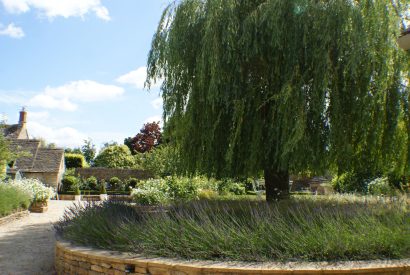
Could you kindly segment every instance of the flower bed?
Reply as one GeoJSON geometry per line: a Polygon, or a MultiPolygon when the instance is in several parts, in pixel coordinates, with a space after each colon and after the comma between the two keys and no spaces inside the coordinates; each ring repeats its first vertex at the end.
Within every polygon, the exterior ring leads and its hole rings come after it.
{"type": "Polygon", "coordinates": [[[46,186],[38,180],[34,179],[23,179],[21,180],[12,180],[4,182],[0,182],[0,217],[2,213],[1,209],[9,209],[6,213],[10,213],[19,208],[26,209],[30,207],[30,211],[37,212],[41,213],[47,210],[46,206],[47,202],[50,198],[55,196],[54,189],[46,186]]]}
{"type": "Polygon", "coordinates": [[[342,196],[324,197],[307,197],[303,196],[296,199],[270,204],[259,202],[199,201],[168,207],[166,211],[147,212],[126,204],[109,202],[97,205],[75,206],[56,226],[58,232],[64,239],[72,241],[77,244],[107,249],[138,253],[148,256],[159,256],[189,259],[255,261],[260,262],[276,260],[283,261],[326,261],[410,258],[410,240],[407,235],[410,224],[408,206],[405,200],[398,199],[388,200],[369,197],[342,196]]]}

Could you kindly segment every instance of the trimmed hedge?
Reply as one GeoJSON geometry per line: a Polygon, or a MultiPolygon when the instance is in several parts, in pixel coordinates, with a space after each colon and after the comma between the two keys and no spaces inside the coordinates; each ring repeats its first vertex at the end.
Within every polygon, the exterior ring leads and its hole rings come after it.
{"type": "Polygon", "coordinates": [[[83,168],[87,166],[87,163],[84,156],[81,154],[74,154],[68,153],[66,154],[65,155],[65,165],[67,169],[74,168],[83,168]]]}

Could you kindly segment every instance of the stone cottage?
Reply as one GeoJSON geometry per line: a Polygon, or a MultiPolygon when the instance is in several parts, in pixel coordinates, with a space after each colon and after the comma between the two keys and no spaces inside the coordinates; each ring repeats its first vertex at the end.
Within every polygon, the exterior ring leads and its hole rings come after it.
{"type": "Polygon", "coordinates": [[[59,149],[44,148],[41,141],[36,139],[30,139],[26,126],[27,122],[27,113],[24,108],[21,112],[18,124],[10,125],[5,124],[0,127],[0,130],[8,141],[10,142],[10,148],[15,152],[21,152],[25,155],[8,165],[7,174],[13,178],[17,175],[27,178],[35,178],[52,187],[58,188],[60,184],[65,171],[64,156],[64,149],[59,149]]]}

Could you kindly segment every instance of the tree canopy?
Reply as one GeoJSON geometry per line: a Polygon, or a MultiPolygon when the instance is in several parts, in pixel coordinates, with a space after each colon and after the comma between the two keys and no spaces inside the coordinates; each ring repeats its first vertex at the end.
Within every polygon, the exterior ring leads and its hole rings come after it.
{"type": "Polygon", "coordinates": [[[97,152],[96,147],[93,143],[91,139],[86,139],[88,140],[84,140],[84,143],[81,148],[81,151],[84,156],[84,157],[88,164],[92,165],[95,157],[97,152]]]}
{"type": "MultiPolygon", "coordinates": [[[[161,90],[164,102],[165,131],[174,138],[180,151],[183,166],[187,172],[201,171],[214,176],[254,175],[264,170],[268,199],[273,199],[280,192],[286,193],[289,172],[306,170],[317,171],[332,167],[341,172],[356,167],[369,170],[380,168],[395,139],[399,117],[409,125],[409,55],[397,47],[396,39],[400,32],[400,19],[390,2],[374,0],[353,1],[349,0],[182,0],[171,3],[165,10],[153,40],[148,62],[148,87],[153,81],[164,79],[161,90]]],[[[409,170],[409,127],[401,127],[405,136],[406,164],[409,170]]]]}
{"type": "Polygon", "coordinates": [[[124,140],[124,144],[127,145],[133,154],[149,152],[150,151],[161,144],[161,135],[162,137],[161,128],[158,122],[152,122],[148,123],[145,123],[138,134],[134,137],[129,137],[124,140]]]}
{"type": "Polygon", "coordinates": [[[4,137],[2,133],[0,133],[0,179],[4,176],[8,162],[13,160],[14,156],[12,152],[11,152],[9,148],[9,144],[5,138],[4,137]]]}
{"type": "Polygon", "coordinates": [[[134,159],[128,147],[124,145],[113,145],[105,148],[98,154],[94,161],[94,167],[120,168],[132,168],[135,164],[134,159]]]}

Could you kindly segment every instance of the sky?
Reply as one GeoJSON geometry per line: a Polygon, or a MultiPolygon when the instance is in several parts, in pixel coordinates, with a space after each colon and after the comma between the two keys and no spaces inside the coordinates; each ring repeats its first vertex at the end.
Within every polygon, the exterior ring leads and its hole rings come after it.
{"type": "Polygon", "coordinates": [[[115,141],[121,143],[127,137],[136,135],[144,123],[161,120],[162,104],[158,83],[148,91],[144,87],[147,58],[151,45],[151,41],[162,13],[171,0],[0,0],[0,119],[6,119],[8,124],[17,123],[20,109],[24,106],[28,112],[28,130],[31,138],[42,138],[61,147],[76,147],[81,145],[85,139],[91,139],[98,147],[106,142],[115,141]]]}

